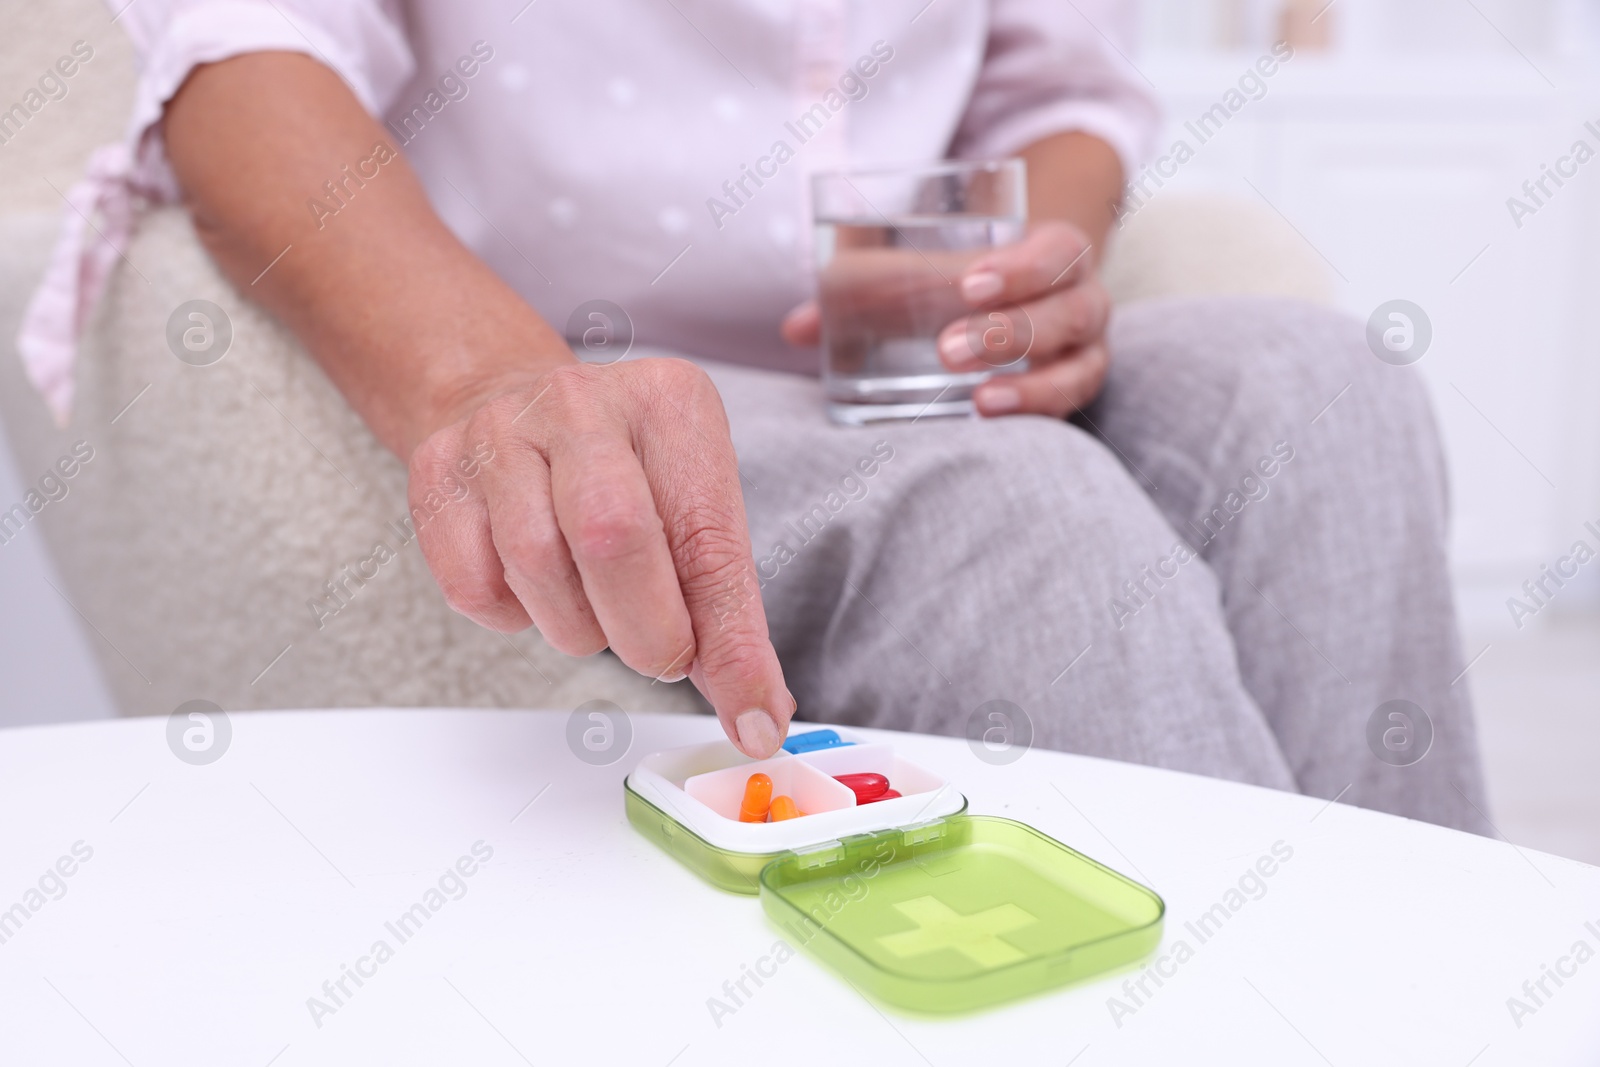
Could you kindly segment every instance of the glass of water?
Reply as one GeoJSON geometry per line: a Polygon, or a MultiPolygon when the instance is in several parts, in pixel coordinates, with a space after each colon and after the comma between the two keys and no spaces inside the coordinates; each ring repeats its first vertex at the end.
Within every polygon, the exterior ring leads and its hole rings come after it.
{"type": "Polygon", "coordinates": [[[926,416],[972,414],[972,390],[991,375],[1024,369],[1018,325],[1002,315],[976,316],[967,344],[984,365],[975,372],[951,373],[937,356],[937,336],[949,323],[974,311],[960,295],[959,280],[969,264],[988,250],[1020,239],[1026,223],[1026,178],[1023,160],[1001,161],[951,162],[895,170],[819,173],[812,178],[824,384],[829,416],[835,422],[853,425],[926,416]]]}

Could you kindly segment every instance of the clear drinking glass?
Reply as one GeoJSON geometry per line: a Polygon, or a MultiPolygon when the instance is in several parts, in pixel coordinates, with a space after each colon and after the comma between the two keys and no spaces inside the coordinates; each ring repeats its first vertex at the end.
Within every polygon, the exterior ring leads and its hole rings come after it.
{"type": "Polygon", "coordinates": [[[935,343],[942,328],[971,310],[957,288],[962,272],[981,253],[1021,238],[1026,222],[1026,180],[1023,160],[942,163],[895,170],[820,173],[811,178],[823,351],[823,378],[830,419],[845,424],[971,413],[973,388],[994,374],[1024,369],[1023,325],[1003,315],[978,316],[967,339],[985,365],[976,372],[952,373],[940,362],[935,343]]]}

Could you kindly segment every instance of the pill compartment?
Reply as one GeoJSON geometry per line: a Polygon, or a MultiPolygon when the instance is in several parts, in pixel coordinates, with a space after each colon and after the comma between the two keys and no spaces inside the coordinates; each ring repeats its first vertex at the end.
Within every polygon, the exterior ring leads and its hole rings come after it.
{"type": "Polygon", "coordinates": [[[800,811],[809,816],[854,806],[855,798],[851,790],[803,758],[786,756],[699,774],[684,780],[683,790],[690,797],[727,819],[738,821],[741,803],[749,777],[756,773],[766,773],[772,780],[772,797],[786,795],[795,801],[800,811]]]}
{"type": "Polygon", "coordinates": [[[844,731],[838,732],[853,744],[796,755],[785,753],[764,761],[752,761],[723,740],[646,755],[624,782],[627,817],[639,831],[715,886],[731,892],[757,895],[761,868],[783,852],[965,811],[966,799],[943,778],[897,755],[891,744],[861,743],[844,731]],[[737,811],[749,775],[759,771],[774,778],[773,795],[791,795],[805,816],[775,823],[741,823],[737,811]],[[858,806],[852,790],[832,779],[832,775],[865,771],[885,773],[902,797],[858,806]]]}
{"type": "Polygon", "coordinates": [[[902,794],[899,798],[875,801],[866,806],[879,809],[875,816],[880,825],[899,825],[933,817],[929,814],[938,804],[938,794],[951,788],[944,779],[919,765],[898,756],[892,745],[868,743],[801,753],[793,758],[808,764],[829,777],[864,772],[879,773],[887,776],[891,788],[902,794]]]}

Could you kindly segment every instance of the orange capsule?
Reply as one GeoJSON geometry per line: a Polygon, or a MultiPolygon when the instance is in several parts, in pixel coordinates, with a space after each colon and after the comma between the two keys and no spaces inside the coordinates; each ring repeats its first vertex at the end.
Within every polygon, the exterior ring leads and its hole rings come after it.
{"type": "Polygon", "coordinates": [[[772,799],[769,811],[769,818],[771,822],[783,821],[798,817],[802,814],[793,800],[784,794],[772,799]]]}
{"type": "Polygon", "coordinates": [[[773,782],[767,774],[757,772],[749,777],[741,805],[739,818],[741,822],[765,822],[767,817],[772,796],[773,782]]]}

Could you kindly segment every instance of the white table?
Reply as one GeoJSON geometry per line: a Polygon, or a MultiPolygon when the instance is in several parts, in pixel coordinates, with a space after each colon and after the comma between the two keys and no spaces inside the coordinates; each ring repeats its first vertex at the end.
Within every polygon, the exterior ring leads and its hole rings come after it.
{"type": "Polygon", "coordinates": [[[79,841],[89,857],[0,946],[0,1063],[97,1065],[506,1064],[824,1064],[1107,1063],[1552,1065],[1600,1063],[1600,959],[1588,960],[1517,1027],[1506,1002],[1583,940],[1600,950],[1600,871],[1574,862],[1343,805],[1138,767],[1036,750],[1001,768],[979,761],[962,740],[885,735],[968,794],[973,812],[1015,817],[1155,887],[1168,902],[1165,978],[1137,1003],[1122,990],[1140,968],[969,1017],[930,1020],[877,1009],[802,953],[716,1025],[707,1003],[778,940],[755,899],[716,892],[636,834],[623,818],[621,780],[640,754],[720,736],[709,718],[634,715],[632,750],[609,767],[580,763],[565,743],[567,712],[369,710],[233,714],[231,747],[214,764],[192,767],[168,750],[165,719],[21,729],[0,734],[0,909],[9,908],[79,841]],[[403,943],[387,928],[481,840],[494,854],[403,943]],[[1278,842],[1294,853],[1202,943],[1188,929],[1278,842]],[[317,1025],[307,1004],[382,939],[394,950],[317,1025]],[[1110,996],[1136,1009],[1114,1020],[1110,996]]]}

